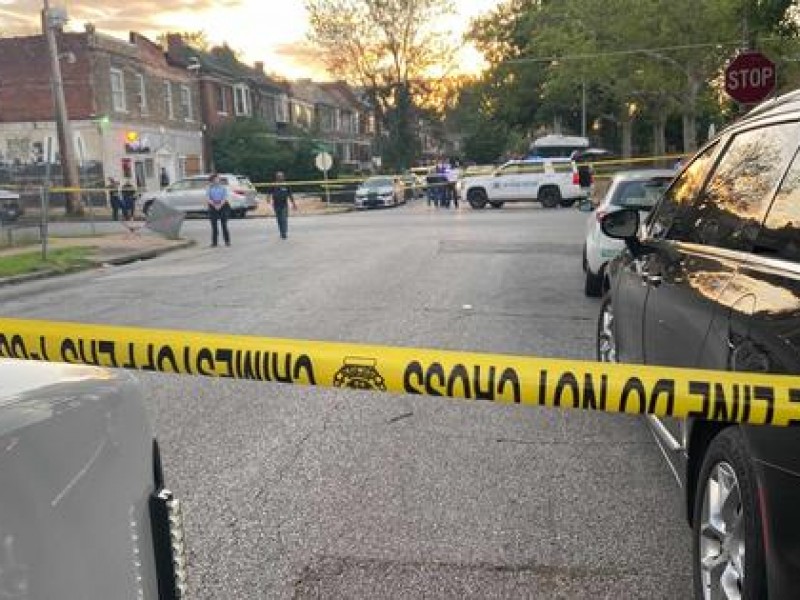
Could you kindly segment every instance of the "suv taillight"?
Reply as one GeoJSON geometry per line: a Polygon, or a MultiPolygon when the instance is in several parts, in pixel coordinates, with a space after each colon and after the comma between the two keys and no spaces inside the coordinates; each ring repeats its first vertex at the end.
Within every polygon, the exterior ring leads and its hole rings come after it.
{"type": "Polygon", "coordinates": [[[238,196],[245,196],[246,194],[246,192],[242,190],[236,189],[237,190],[233,190],[233,193],[238,196]]]}
{"type": "Polygon", "coordinates": [[[573,171],[572,184],[575,185],[580,185],[580,179],[579,174],[576,170],[574,173],[573,171]]]}

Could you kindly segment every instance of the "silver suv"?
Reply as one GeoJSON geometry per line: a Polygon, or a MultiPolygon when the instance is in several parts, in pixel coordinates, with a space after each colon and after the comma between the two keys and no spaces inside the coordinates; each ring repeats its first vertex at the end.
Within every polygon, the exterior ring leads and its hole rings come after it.
{"type": "MultiPolygon", "coordinates": [[[[197,175],[178,180],[160,192],[148,195],[143,200],[142,210],[147,215],[153,202],[157,200],[167,206],[188,213],[207,213],[207,192],[210,175],[197,175]]],[[[257,190],[246,176],[224,173],[219,175],[220,182],[229,188],[229,201],[233,216],[242,218],[257,207],[257,190]]]]}

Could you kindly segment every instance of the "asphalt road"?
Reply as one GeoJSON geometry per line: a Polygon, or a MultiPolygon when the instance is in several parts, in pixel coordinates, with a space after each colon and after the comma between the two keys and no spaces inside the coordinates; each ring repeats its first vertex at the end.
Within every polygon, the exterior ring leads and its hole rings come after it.
{"type": "MultiPolygon", "coordinates": [[[[163,449],[168,482],[186,504],[192,598],[604,598],[681,599],[690,597],[690,545],[677,486],[640,418],[334,390],[295,388],[272,384],[142,374],[147,400],[163,449]]],[[[546,210],[529,205],[482,211],[435,211],[417,203],[400,209],[291,219],[289,240],[279,241],[274,220],[232,221],[232,248],[208,248],[207,222],[187,221],[183,233],[198,240],[197,247],[140,263],[0,290],[4,315],[291,337],[592,359],[597,301],[583,297],[580,257],[584,216],[572,209],[546,210]]]]}

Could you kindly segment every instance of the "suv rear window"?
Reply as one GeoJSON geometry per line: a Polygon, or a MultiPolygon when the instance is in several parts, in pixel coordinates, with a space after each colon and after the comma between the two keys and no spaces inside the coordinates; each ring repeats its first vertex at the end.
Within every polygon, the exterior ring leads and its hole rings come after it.
{"type": "Polygon", "coordinates": [[[671,180],[667,179],[654,179],[650,180],[620,181],[610,204],[616,206],[649,210],[654,206],[663,193],[667,188],[671,180]]]}

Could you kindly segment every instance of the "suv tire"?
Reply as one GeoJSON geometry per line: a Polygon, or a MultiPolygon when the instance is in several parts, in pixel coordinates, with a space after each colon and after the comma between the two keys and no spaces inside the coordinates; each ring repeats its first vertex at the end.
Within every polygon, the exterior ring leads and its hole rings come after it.
{"type": "Polygon", "coordinates": [[[597,297],[601,296],[602,292],[604,275],[602,271],[595,275],[587,266],[585,269],[585,280],[584,291],[586,296],[591,297],[597,297]]]}
{"type": "Polygon", "coordinates": [[[482,209],[486,206],[488,199],[486,192],[482,189],[473,189],[468,192],[467,198],[470,205],[473,209],[482,209]]]}
{"type": "Polygon", "coordinates": [[[704,456],[697,482],[693,511],[693,579],[696,598],[703,599],[714,597],[711,587],[724,584],[740,591],[742,599],[767,598],[763,535],[755,473],[739,427],[733,426],[725,429],[712,440],[704,456]]]}
{"type": "Polygon", "coordinates": [[[557,187],[547,186],[539,190],[538,199],[545,208],[555,208],[562,200],[560,192],[557,187]]]}

